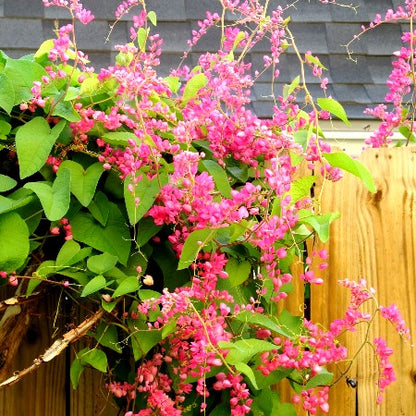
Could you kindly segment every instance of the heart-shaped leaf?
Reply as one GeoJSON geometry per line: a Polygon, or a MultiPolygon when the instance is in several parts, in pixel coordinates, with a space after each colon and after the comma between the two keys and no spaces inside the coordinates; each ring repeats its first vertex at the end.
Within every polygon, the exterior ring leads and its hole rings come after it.
{"type": "Polygon", "coordinates": [[[137,277],[135,276],[130,276],[126,278],[119,284],[113,295],[114,298],[119,297],[128,293],[131,293],[137,291],[140,287],[139,281],[137,277]]]}
{"type": "Polygon", "coordinates": [[[131,238],[129,230],[126,224],[126,220],[122,215],[120,211],[115,204],[109,202],[109,211],[108,220],[105,227],[100,224],[88,213],[79,212],[71,221],[73,239],[82,242],[100,251],[109,253],[117,257],[122,265],[126,265],[129,256],[131,244],[131,238]]]}
{"type": "Polygon", "coordinates": [[[8,191],[12,189],[17,185],[17,181],[5,175],[0,174],[0,192],[4,192],[8,191]]]}
{"type": "Polygon", "coordinates": [[[98,274],[102,274],[112,269],[116,265],[118,258],[108,253],[104,253],[99,255],[93,256],[88,258],[87,265],[88,269],[94,273],[98,274]]]}
{"type": "Polygon", "coordinates": [[[15,92],[13,84],[9,78],[6,74],[2,73],[0,76],[0,83],[1,87],[0,92],[0,107],[4,109],[9,115],[15,103],[15,92]]]}
{"type": "Polygon", "coordinates": [[[106,287],[107,283],[105,277],[101,275],[98,275],[88,282],[86,286],[84,288],[81,294],[81,297],[85,297],[98,291],[106,287]]]}
{"type": "Polygon", "coordinates": [[[216,229],[200,229],[192,232],[187,238],[184,244],[182,251],[177,269],[181,270],[188,267],[195,261],[198,254],[203,247],[213,239],[217,231],[216,229]]]}
{"type": "Polygon", "coordinates": [[[66,160],[60,165],[60,169],[69,169],[71,176],[71,191],[83,206],[86,207],[90,204],[94,196],[98,182],[104,171],[102,164],[98,162],[91,165],[85,170],[80,164],[70,160],[66,160]]]}
{"type": "Polygon", "coordinates": [[[56,178],[52,186],[48,183],[42,182],[33,182],[27,183],[24,187],[33,191],[38,197],[41,203],[47,218],[51,221],[62,219],[69,209],[70,197],[70,173],[68,169],[59,170],[59,174],[56,178]]]}
{"type": "Polygon", "coordinates": [[[168,179],[167,174],[162,174],[150,180],[148,178],[144,173],[142,179],[134,185],[134,181],[129,177],[125,180],[124,193],[125,202],[130,224],[133,225],[137,223],[147,212],[151,207],[161,187],[167,183],[168,179]]]}
{"type": "Polygon", "coordinates": [[[9,273],[15,270],[24,264],[29,253],[29,234],[27,226],[24,220],[16,213],[12,212],[0,215],[0,269],[9,273]]]}
{"type": "Polygon", "coordinates": [[[16,149],[19,163],[20,175],[22,179],[32,175],[41,169],[45,163],[55,142],[66,125],[66,121],[62,120],[55,126],[51,130],[47,121],[42,117],[36,117],[31,120],[19,128],[16,134],[16,149]]]}

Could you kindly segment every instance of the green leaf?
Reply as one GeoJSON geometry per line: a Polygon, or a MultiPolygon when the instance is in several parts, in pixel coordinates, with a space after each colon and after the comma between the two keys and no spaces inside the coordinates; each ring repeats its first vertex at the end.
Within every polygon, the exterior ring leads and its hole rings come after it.
{"type": "Polygon", "coordinates": [[[146,48],[146,46],[147,38],[149,33],[149,29],[145,29],[142,27],[140,27],[137,33],[137,40],[139,48],[142,52],[144,52],[146,48]]]}
{"type": "Polygon", "coordinates": [[[293,369],[278,369],[273,371],[267,375],[265,375],[260,371],[256,367],[253,371],[255,375],[256,379],[258,385],[260,390],[264,390],[271,386],[275,386],[282,380],[289,376],[293,369]]]}
{"type": "Polygon", "coordinates": [[[8,58],[6,64],[3,74],[7,77],[13,86],[14,92],[14,105],[19,104],[24,101],[29,101],[33,95],[31,92],[33,86],[33,82],[41,80],[42,76],[47,76],[48,74],[42,66],[35,62],[25,59],[14,59],[8,58]]]}
{"type": "Polygon", "coordinates": [[[254,373],[251,367],[246,364],[242,362],[239,362],[235,364],[235,366],[236,370],[246,376],[252,385],[256,390],[259,390],[254,373]]]}
{"type": "Polygon", "coordinates": [[[139,279],[135,276],[130,276],[126,278],[119,284],[119,285],[114,292],[113,297],[116,298],[124,295],[130,293],[136,292],[140,287],[139,279]]]}
{"type": "Polygon", "coordinates": [[[305,152],[305,150],[306,150],[310,136],[308,130],[298,130],[294,132],[293,136],[295,143],[300,144],[305,152]]]}
{"type": "Polygon", "coordinates": [[[228,158],[230,159],[226,159],[226,170],[236,179],[240,182],[243,183],[247,182],[249,175],[248,166],[232,158],[228,158]]]}
{"type": "Polygon", "coordinates": [[[88,205],[88,209],[92,215],[102,226],[106,226],[108,219],[110,207],[110,203],[106,195],[102,192],[98,191],[95,196],[94,200],[88,205]]]}
{"type": "Polygon", "coordinates": [[[25,262],[29,254],[29,235],[28,228],[24,220],[16,213],[12,212],[0,215],[0,270],[9,273],[21,267],[25,262]]]}
{"type": "Polygon", "coordinates": [[[16,100],[15,96],[15,92],[12,80],[3,72],[0,76],[0,107],[5,110],[7,114],[10,114],[14,105],[15,105],[16,100]]]}
{"type": "Polygon", "coordinates": [[[167,77],[165,77],[164,80],[167,84],[172,93],[176,94],[178,91],[181,84],[180,82],[180,78],[179,77],[169,76],[167,77]]]}
{"type": "Polygon", "coordinates": [[[148,211],[152,206],[159,191],[161,186],[164,186],[168,180],[166,173],[155,177],[151,180],[149,180],[146,174],[143,174],[141,179],[134,186],[134,180],[129,175],[124,182],[124,196],[125,202],[130,224],[135,225],[148,211]],[[131,193],[130,189],[134,190],[131,193]]]}
{"type": "Polygon", "coordinates": [[[41,203],[47,218],[51,221],[55,221],[63,218],[68,211],[70,202],[70,171],[64,168],[57,176],[52,186],[47,183],[41,182],[30,182],[24,185],[24,187],[33,191],[38,197],[41,203]]]}
{"type": "Polygon", "coordinates": [[[80,245],[74,241],[72,240],[67,240],[62,246],[57,256],[56,260],[56,264],[58,267],[61,266],[69,266],[76,263],[77,261],[74,262],[73,259],[76,258],[81,249],[80,245]]]}
{"type": "Polygon", "coordinates": [[[107,282],[104,276],[100,275],[97,275],[87,283],[87,284],[84,288],[80,296],[85,297],[91,294],[95,293],[104,288],[107,286],[107,282]]]}
{"type": "Polygon", "coordinates": [[[279,315],[278,319],[281,326],[283,328],[291,333],[296,336],[300,334],[302,329],[303,321],[302,317],[301,316],[293,315],[288,311],[284,308],[279,315]]]}
{"type": "Polygon", "coordinates": [[[103,274],[108,271],[112,269],[116,264],[119,258],[108,253],[104,253],[102,254],[93,256],[88,258],[87,262],[87,266],[90,271],[97,274],[103,274]]]}
{"type": "Polygon", "coordinates": [[[285,85],[283,89],[283,99],[286,100],[293,92],[299,85],[300,81],[300,76],[298,76],[294,78],[290,85],[285,85]]]}
{"type": "Polygon", "coordinates": [[[251,268],[251,264],[247,261],[241,261],[241,262],[234,258],[229,258],[225,270],[228,274],[227,280],[230,284],[232,288],[233,287],[240,285],[245,282],[248,278],[250,274],[251,268]]]}
{"type": "Polygon", "coordinates": [[[112,146],[127,146],[129,140],[133,140],[137,143],[138,140],[134,133],[130,132],[107,132],[103,134],[102,133],[102,138],[104,141],[112,146]]]}
{"type": "Polygon", "coordinates": [[[57,103],[54,107],[52,113],[53,116],[58,116],[70,122],[76,122],[81,120],[81,117],[73,107],[72,103],[69,101],[64,101],[62,100],[57,103]]]}
{"type": "Polygon", "coordinates": [[[162,327],[162,339],[166,338],[169,335],[175,332],[176,330],[176,320],[171,320],[173,321],[170,321],[162,327]]]}
{"type": "Polygon", "coordinates": [[[195,75],[187,82],[185,86],[182,100],[184,104],[188,103],[191,99],[196,98],[198,92],[208,83],[208,79],[203,73],[199,73],[195,75]]]}
{"type": "Polygon", "coordinates": [[[96,76],[92,76],[90,77],[85,79],[81,84],[80,91],[80,95],[84,96],[85,95],[90,96],[94,94],[99,88],[100,86],[100,82],[96,76]]]}
{"type": "Polygon", "coordinates": [[[70,101],[75,100],[79,95],[80,97],[80,87],[71,87],[73,86],[69,87],[65,95],[64,101],[70,101]]]}
{"type": "Polygon", "coordinates": [[[246,363],[256,354],[268,351],[276,350],[278,347],[274,344],[266,341],[253,338],[239,340],[233,343],[231,342],[220,341],[218,345],[221,349],[229,351],[225,358],[227,363],[234,365],[241,363],[246,363]]]}
{"type": "MultiPolygon", "coordinates": [[[[10,132],[12,127],[11,124],[3,120],[0,120],[0,140],[7,140],[7,136],[8,136],[10,132]]],[[[0,80],[1,83],[1,78],[0,80]]],[[[1,95],[1,91],[0,93],[1,95]]],[[[0,76],[1,77],[1,74],[0,76]]]]}
{"type": "Polygon", "coordinates": [[[0,174],[0,192],[4,192],[8,191],[12,189],[17,185],[17,181],[5,175],[0,174]]]}
{"type": "Polygon", "coordinates": [[[278,322],[263,314],[247,311],[243,311],[235,316],[235,319],[241,322],[259,326],[263,328],[268,329],[274,333],[277,333],[284,336],[289,338],[291,337],[291,333],[278,324],[278,322]]]}
{"type": "Polygon", "coordinates": [[[160,298],[161,294],[160,293],[153,290],[147,289],[141,289],[139,292],[139,296],[141,300],[157,299],[160,298]]]}
{"type": "Polygon", "coordinates": [[[294,203],[304,198],[311,196],[311,189],[316,179],[316,176],[305,176],[292,182],[290,190],[288,193],[291,197],[291,202],[294,203]]]}
{"type": "Polygon", "coordinates": [[[198,254],[206,244],[210,242],[214,237],[217,231],[216,229],[202,229],[193,231],[187,238],[184,244],[182,251],[177,269],[178,270],[184,269],[190,266],[196,259],[198,254]]]}
{"type": "Polygon", "coordinates": [[[104,322],[100,322],[100,323],[95,331],[94,336],[97,342],[98,342],[103,346],[112,349],[118,353],[122,353],[122,349],[118,340],[118,335],[117,328],[113,325],[109,325],[104,322]]]}
{"type": "Polygon", "coordinates": [[[411,143],[415,143],[416,142],[416,138],[414,134],[410,128],[406,126],[400,126],[399,129],[400,134],[405,138],[407,142],[411,143]]]}
{"type": "Polygon", "coordinates": [[[34,276],[37,277],[44,279],[51,275],[55,273],[57,268],[56,265],[55,261],[51,260],[47,260],[43,262],[42,262],[34,273],[34,276]]]}
{"type": "Polygon", "coordinates": [[[147,243],[153,236],[157,234],[157,232],[163,227],[155,224],[153,218],[149,217],[145,217],[140,220],[137,225],[137,231],[136,242],[139,247],[141,247],[147,243]]]}
{"type": "Polygon", "coordinates": [[[330,225],[332,221],[336,220],[340,217],[340,213],[336,212],[331,213],[327,213],[323,215],[311,215],[300,219],[300,223],[309,224],[315,230],[319,237],[322,242],[327,242],[329,238],[330,225]]]}
{"type": "Polygon", "coordinates": [[[117,301],[113,301],[107,302],[106,301],[102,299],[101,304],[102,307],[106,312],[111,313],[117,304],[117,301]]]}
{"type": "Polygon", "coordinates": [[[326,110],[340,119],[346,124],[349,125],[351,124],[348,119],[345,111],[343,107],[339,102],[332,98],[318,98],[317,100],[317,104],[319,105],[322,110],[326,110]]]}
{"type": "Polygon", "coordinates": [[[80,360],[76,358],[73,361],[70,368],[70,377],[73,388],[73,389],[77,389],[77,388],[79,384],[80,377],[85,368],[82,364],[80,360]]]}
{"type": "Polygon", "coordinates": [[[131,240],[130,233],[125,219],[115,204],[109,203],[109,213],[107,225],[103,226],[96,222],[90,214],[79,212],[75,217],[71,219],[72,233],[74,239],[84,243],[100,251],[108,253],[118,257],[121,264],[126,265],[130,254],[131,240]]]}
{"type": "Polygon", "coordinates": [[[308,62],[318,66],[319,67],[325,70],[327,70],[327,68],[320,62],[319,58],[310,54],[307,54],[305,58],[308,62]]]}
{"type": "Polygon", "coordinates": [[[213,160],[202,160],[202,164],[212,177],[218,190],[223,196],[227,198],[231,198],[231,187],[226,172],[218,163],[213,160]]]}
{"type": "Polygon", "coordinates": [[[276,391],[272,390],[269,388],[264,388],[258,395],[253,398],[252,408],[253,416],[296,416],[296,412],[292,404],[288,403],[281,403],[279,395],[276,391]]]}
{"type": "Polygon", "coordinates": [[[220,243],[225,244],[230,244],[236,241],[243,239],[243,236],[250,227],[250,223],[243,219],[238,223],[234,223],[227,227],[219,228],[217,232],[215,237],[220,243]]]}
{"type": "Polygon", "coordinates": [[[94,196],[97,186],[99,180],[104,171],[102,164],[98,162],[91,165],[85,170],[80,164],[70,160],[64,160],[60,166],[59,170],[64,169],[69,169],[71,176],[71,191],[83,206],[86,207],[90,204],[94,196]]]}
{"type": "Polygon", "coordinates": [[[278,414],[282,416],[297,416],[297,413],[292,403],[280,403],[278,406],[278,410],[276,414],[278,414]]]}
{"type": "Polygon", "coordinates": [[[16,134],[16,149],[19,163],[20,175],[22,179],[27,177],[35,173],[41,169],[45,163],[51,151],[53,146],[66,124],[66,121],[61,120],[57,125],[50,129],[49,125],[43,117],[35,117],[24,125],[19,128],[16,134]]]}
{"type": "Polygon", "coordinates": [[[40,58],[42,55],[49,54],[50,51],[53,47],[54,49],[54,43],[53,39],[48,39],[43,42],[35,53],[34,56],[35,60],[36,58],[40,58]]]}
{"type": "Polygon", "coordinates": [[[100,350],[96,348],[94,349],[89,350],[82,354],[81,359],[81,364],[84,366],[89,365],[101,372],[106,373],[107,371],[107,357],[105,353],[101,350],[100,350]]]}
{"type": "Polygon", "coordinates": [[[155,12],[153,11],[149,11],[147,15],[147,16],[149,20],[153,25],[153,26],[157,26],[157,16],[155,12]]]}
{"type": "Polygon", "coordinates": [[[129,320],[128,325],[131,331],[130,338],[134,357],[135,361],[139,360],[143,356],[147,354],[150,350],[162,340],[162,334],[161,330],[149,330],[145,322],[141,321],[133,321],[129,320]]]}
{"type": "Polygon", "coordinates": [[[236,36],[233,43],[232,51],[233,51],[238,47],[240,43],[245,37],[246,36],[244,32],[243,31],[239,31],[239,32],[236,36]]]}
{"type": "Polygon", "coordinates": [[[66,267],[71,266],[90,256],[92,251],[92,247],[85,247],[80,249],[80,245],[73,240],[67,240],[64,244],[58,254],[58,256],[56,259],[56,265],[61,273],[60,267],[66,267]]]}
{"type": "Polygon", "coordinates": [[[317,374],[308,381],[304,389],[306,390],[309,389],[319,386],[325,386],[329,385],[332,381],[334,375],[326,370],[327,369],[323,369],[320,373],[317,374]]]}
{"type": "Polygon", "coordinates": [[[374,180],[367,168],[359,161],[342,152],[338,152],[334,153],[324,153],[323,155],[327,161],[331,166],[339,168],[349,172],[354,175],[361,179],[369,192],[375,193],[376,191],[374,180]]]}

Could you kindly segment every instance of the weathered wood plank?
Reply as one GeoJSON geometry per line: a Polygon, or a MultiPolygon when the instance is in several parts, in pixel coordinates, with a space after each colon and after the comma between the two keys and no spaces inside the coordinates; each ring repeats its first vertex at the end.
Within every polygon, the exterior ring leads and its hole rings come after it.
{"type": "MultiPolygon", "coordinates": [[[[36,371],[23,378],[19,383],[0,389],[0,415],[5,416],[13,416],[27,414],[35,416],[65,415],[65,356],[59,356],[55,361],[43,365],[36,371]]],[[[26,318],[30,320],[28,326],[28,331],[18,352],[12,364],[11,372],[21,370],[30,366],[35,358],[42,354],[51,341],[51,324],[56,308],[56,300],[49,297],[47,301],[41,302],[38,310],[30,309],[26,318]]]]}

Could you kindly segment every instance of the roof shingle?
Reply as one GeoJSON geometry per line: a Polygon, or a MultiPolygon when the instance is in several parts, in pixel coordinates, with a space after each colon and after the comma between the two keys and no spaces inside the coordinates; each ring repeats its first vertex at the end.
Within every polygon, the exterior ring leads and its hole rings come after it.
{"type": "MultiPolygon", "coordinates": [[[[400,36],[406,25],[388,24],[369,32],[353,43],[351,48],[358,63],[349,60],[344,46],[360,31],[360,27],[373,19],[376,13],[382,13],[387,9],[393,9],[403,2],[396,0],[355,0],[354,4],[358,5],[357,13],[354,9],[321,4],[316,0],[300,0],[290,9],[291,19],[290,27],[301,54],[310,49],[329,70],[325,75],[333,84],[328,86],[328,92],[348,109],[350,118],[367,118],[363,113],[365,107],[383,102],[387,89],[385,82],[391,70],[392,52],[400,48],[400,36]]],[[[44,8],[41,0],[0,0],[0,48],[15,57],[34,51],[44,39],[53,37],[54,19],[60,19],[60,25],[68,20],[67,10],[55,7],[44,8]]],[[[204,19],[207,8],[219,12],[218,4],[212,0],[147,0],[147,9],[156,11],[158,18],[157,30],[164,39],[161,73],[166,76],[171,68],[176,67],[187,47],[187,41],[191,36],[191,30],[197,28],[196,19],[204,19]]],[[[78,47],[87,52],[95,68],[110,65],[115,55],[114,46],[129,40],[128,23],[131,15],[125,17],[115,26],[109,42],[105,41],[119,0],[83,0],[84,6],[92,10],[97,19],[86,27],[79,25],[78,47]]],[[[273,103],[270,97],[269,73],[264,73],[252,93],[253,105],[259,116],[271,116],[273,103]]],[[[280,77],[275,87],[275,93],[279,94],[279,86],[289,82],[300,73],[299,63],[292,47],[280,59],[280,77]]],[[[192,49],[188,62],[196,64],[198,53],[208,50],[215,51],[219,40],[220,33],[210,30],[205,38],[192,49]]],[[[263,55],[267,50],[264,43],[256,46],[247,61],[252,63],[252,72],[263,70],[263,55]]],[[[320,95],[319,82],[308,70],[305,78],[312,84],[310,89],[320,95]]],[[[287,5],[287,0],[275,0],[273,4],[287,5]]]]}

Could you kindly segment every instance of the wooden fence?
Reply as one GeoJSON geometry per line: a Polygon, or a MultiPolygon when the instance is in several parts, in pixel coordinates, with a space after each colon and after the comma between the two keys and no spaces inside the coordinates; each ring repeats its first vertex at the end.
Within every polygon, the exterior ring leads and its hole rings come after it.
{"type": "MultiPolygon", "coordinates": [[[[331,238],[325,246],[330,255],[329,268],[320,274],[326,280],[324,285],[312,288],[310,312],[313,320],[325,324],[344,315],[348,299],[347,290],[336,284],[339,279],[349,278],[355,280],[363,278],[375,289],[380,304],[388,306],[394,301],[399,307],[416,338],[416,148],[396,148],[366,151],[361,157],[362,162],[370,169],[375,179],[377,194],[370,194],[356,178],[348,174],[341,182],[333,184],[325,183],[322,195],[322,208],[324,212],[338,211],[343,214],[331,227],[331,238]]],[[[69,366],[71,354],[68,348],[68,353],[60,356],[52,362],[45,364],[17,384],[0,390],[0,415],[9,416],[28,414],[32,416],[117,416],[117,409],[111,405],[98,372],[87,372],[82,375],[79,390],[73,391],[69,381],[69,366]]],[[[374,330],[369,335],[371,340],[377,334],[383,336],[394,350],[392,359],[398,380],[386,391],[383,403],[376,406],[377,388],[377,363],[370,347],[364,347],[348,374],[359,383],[355,389],[348,386],[343,379],[330,391],[330,416],[414,416],[416,411],[416,349],[401,340],[388,323],[376,320],[374,330]]],[[[50,341],[50,330],[56,308],[54,301],[44,302],[42,309],[33,313],[25,343],[18,351],[13,370],[25,368],[31,364],[34,358],[41,354],[50,341]]],[[[303,303],[303,288],[299,283],[296,296],[290,296],[285,306],[294,312],[298,312],[303,303]]],[[[356,336],[348,338],[347,346],[354,352],[360,348],[360,341],[364,334],[357,331],[356,336]]],[[[283,387],[281,396],[287,398],[288,394],[283,387]]],[[[305,415],[304,411],[298,410],[298,415],[305,415]]],[[[0,332],[3,338],[8,335],[0,332]]]]}

